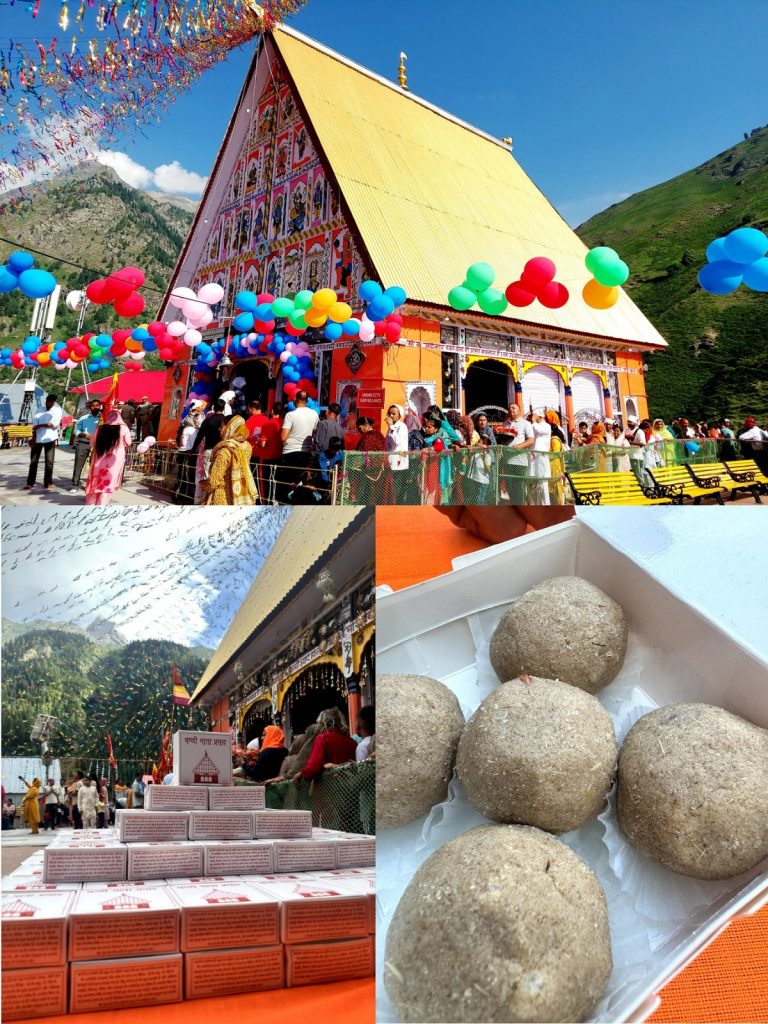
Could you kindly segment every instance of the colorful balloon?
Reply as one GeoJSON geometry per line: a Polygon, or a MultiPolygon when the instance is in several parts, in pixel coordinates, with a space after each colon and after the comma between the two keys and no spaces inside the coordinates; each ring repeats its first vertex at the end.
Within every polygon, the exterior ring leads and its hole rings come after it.
{"type": "Polygon", "coordinates": [[[698,282],[705,291],[715,295],[726,295],[734,291],[741,285],[745,268],[744,265],[727,260],[722,260],[702,266],[698,274],[698,282]]]}
{"type": "Polygon", "coordinates": [[[726,237],[723,244],[726,259],[741,264],[750,264],[768,254],[768,236],[761,230],[751,227],[743,227],[731,231],[726,237]]]}
{"type": "Polygon", "coordinates": [[[600,310],[604,310],[612,307],[618,301],[619,295],[618,288],[612,287],[607,287],[601,284],[596,279],[591,279],[584,286],[582,293],[583,298],[586,304],[592,308],[600,310]]]}
{"type": "Polygon", "coordinates": [[[466,286],[476,292],[483,291],[491,287],[495,279],[495,271],[489,264],[480,262],[474,264],[468,268],[466,278],[466,286]]]}
{"type": "Polygon", "coordinates": [[[556,267],[553,261],[547,257],[539,256],[529,259],[526,263],[521,278],[521,282],[526,289],[536,294],[554,279],[556,272],[556,267]]]}
{"type": "Polygon", "coordinates": [[[475,303],[477,298],[476,293],[463,286],[456,286],[449,291],[448,296],[448,303],[454,309],[460,311],[465,311],[471,308],[475,303]]]}

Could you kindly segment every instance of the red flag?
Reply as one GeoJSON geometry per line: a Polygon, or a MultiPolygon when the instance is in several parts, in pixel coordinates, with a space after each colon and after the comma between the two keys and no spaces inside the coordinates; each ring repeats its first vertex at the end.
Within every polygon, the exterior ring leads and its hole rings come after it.
{"type": "Polygon", "coordinates": [[[173,701],[174,705],[183,706],[188,706],[190,702],[190,696],[183,683],[175,664],[172,668],[173,696],[173,701]]]}
{"type": "Polygon", "coordinates": [[[119,374],[114,372],[112,383],[105,397],[102,401],[102,422],[105,421],[117,399],[119,374]]]}
{"type": "Polygon", "coordinates": [[[162,782],[163,777],[172,771],[173,763],[172,744],[170,731],[166,731],[163,737],[161,746],[160,757],[157,766],[153,771],[154,781],[158,784],[162,782]]]}
{"type": "Polygon", "coordinates": [[[118,765],[113,752],[113,747],[110,735],[108,732],[106,735],[107,751],[108,749],[109,762],[112,768],[117,772],[118,765]]]}

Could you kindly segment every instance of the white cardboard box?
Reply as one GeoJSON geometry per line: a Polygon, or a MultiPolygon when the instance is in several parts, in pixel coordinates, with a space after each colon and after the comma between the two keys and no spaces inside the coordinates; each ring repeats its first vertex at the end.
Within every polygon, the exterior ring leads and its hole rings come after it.
{"type": "Polygon", "coordinates": [[[47,847],[44,852],[45,856],[44,877],[46,881],[106,881],[126,879],[126,846],[114,845],[106,848],[85,848],[47,847]]]}
{"type": "Polygon", "coordinates": [[[285,945],[286,971],[286,983],[289,987],[366,977],[374,974],[374,947],[373,940],[369,938],[290,945],[285,945]]]}
{"type": "Polygon", "coordinates": [[[189,837],[189,815],[194,812],[182,811],[159,811],[149,812],[142,809],[119,809],[116,813],[116,823],[119,840],[126,843],[139,842],[171,842],[186,841],[189,837]]]}
{"type": "Polygon", "coordinates": [[[185,994],[188,999],[284,988],[285,978],[283,945],[276,944],[266,947],[193,952],[185,953],[185,994]]]}
{"type": "Polygon", "coordinates": [[[70,1012],[75,1013],[154,1005],[181,1001],[183,997],[183,961],[180,953],[161,956],[126,958],[72,963],[70,969],[70,1012]]]}
{"type": "MultiPolygon", "coordinates": [[[[630,641],[641,661],[643,689],[656,705],[692,700],[719,705],[768,729],[768,658],[733,637],[686,596],[691,588],[673,590],[617,543],[610,543],[594,526],[579,519],[456,560],[457,571],[377,599],[377,672],[431,675],[454,689],[470,712],[478,634],[486,636],[507,606],[538,582],[561,575],[578,575],[596,584],[622,605],[629,621],[630,641]]],[[[660,1003],[659,991],[735,917],[754,912],[768,900],[768,867],[765,863],[726,883],[712,883],[712,898],[694,908],[674,926],[651,925],[638,915],[623,915],[621,926],[627,931],[622,947],[633,952],[632,972],[615,969],[605,996],[590,1019],[594,1022],[644,1021],[660,1003]],[[650,950],[644,960],[638,960],[641,947],[650,950]]],[[[384,1024],[396,1020],[381,980],[386,931],[399,898],[418,866],[437,848],[458,833],[444,827],[415,851],[425,823],[421,820],[404,829],[386,830],[377,835],[377,871],[379,879],[379,955],[376,1018],[384,1024]]],[[[662,572],[675,560],[674,521],[669,510],[643,509],[644,517],[634,516],[635,529],[661,522],[661,546],[654,549],[662,572]]],[[[712,548],[725,521],[709,518],[712,545],[699,544],[706,580],[713,578],[712,548]]],[[[760,513],[754,518],[753,552],[765,552],[764,527],[760,513]]],[[[702,522],[714,508],[683,512],[683,523],[702,522]]],[[[740,586],[750,564],[720,566],[722,573],[736,573],[740,586]]],[[[756,579],[765,579],[764,568],[756,568],[756,579]]],[[[599,527],[598,509],[589,521],[599,527]]],[[[681,893],[688,880],[680,878],[681,893]]]]}
{"type": "Polygon", "coordinates": [[[316,880],[310,878],[299,882],[294,881],[274,882],[263,885],[262,890],[280,903],[280,940],[285,944],[363,937],[369,935],[369,896],[354,891],[345,884],[329,879],[316,880]]]}
{"type": "Polygon", "coordinates": [[[2,971],[2,1020],[6,1021],[62,1014],[67,1013],[67,992],[68,966],[64,964],[58,966],[36,967],[24,969],[2,971]]]}
{"type": "Polygon", "coordinates": [[[0,889],[3,893],[12,892],[70,892],[79,891],[82,887],[81,883],[74,882],[64,883],[47,883],[39,877],[21,876],[14,877],[10,876],[0,880],[0,889]]]}
{"type": "Polygon", "coordinates": [[[201,732],[196,731],[177,731],[173,736],[173,745],[174,785],[232,786],[231,738],[229,733],[201,732]]]}
{"type": "Polygon", "coordinates": [[[204,870],[203,847],[197,843],[185,841],[172,843],[165,842],[155,843],[131,843],[128,847],[127,875],[129,880],[134,881],[157,879],[167,879],[202,874],[204,870]]]}
{"type": "Polygon", "coordinates": [[[149,886],[142,889],[97,889],[84,890],[75,897],[69,910],[69,935],[68,958],[72,961],[132,956],[139,950],[144,956],[179,952],[180,910],[164,887],[149,886]]]}
{"type": "Polygon", "coordinates": [[[224,787],[210,787],[208,793],[210,810],[259,810],[265,808],[265,788],[261,786],[234,786],[230,788],[224,787]]]}
{"type": "Polygon", "coordinates": [[[376,841],[375,836],[346,836],[336,842],[336,863],[339,868],[352,867],[374,867],[376,862],[376,841]]]}
{"type": "Polygon", "coordinates": [[[285,872],[293,873],[310,871],[329,870],[336,867],[337,842],[333,840],[293,839],[280,839],[273,842],[273,870],[278,873],[285,872]]]}
{"type": "Polygon", "coordinates": [[[239,842],[207,842],[203,844],[204,856],[204,875],[215,876],[231,876],[239,874],[249,874],[271,873],[273,869],[273,844],[266,840],[251,840],[239,842]]]}
{"type": "Polygon", "coordinates": [[[82,889],[87,891],[92,890],[122,890],[126,891],[139,890],[150,887],[160,887],[165,886],[166,881],[163,877],[158,879],[136,880],[106,881],[102,882],[87,882],[82,885],[82,889]]]}
{"type": "Polygon", "coordinates": [[[189,839],[194,840],[248,840],[253,838],[253,812],[242,810],[230,811],[196,811],[190,812],[189,826],[189,839]]]}
{"type": "Polygon", "coordinates": [[[269,809],[271,810],[260,810],[253,812],[254,826],[254,838],[296,839],[312,837],[312,811],[269,809]]]}
{"type": "Polygon", "coordinates": [[[144,795],[144,810],[157,811],[163,810],[172,811],[206,810],[209,808],[208,787],[199,786],[169,785],[152,785],[146,787],[144,795]]]}
{"type": "Polygon", "coordinates": [[[249,941],[258,946],[275,945],[279,940],[279,904],[277,898],[265,890],[243,881],[221,882],[211,880],[201,884],[175,885],[167,889],[181,908],[181,948],[183,952],[231,948],[233,936],[248,937],[249,941]]]}
{"type": "Polygon", "coordinates": [[[2,941],[2,970],[27,967],[32,960],[39,967],[66,964],[66,945],[68,914],[75,894],[70,892],[36,893],[7,893],[0,896],[0,905],[2,941]]]}
{"type": "Polygon", "coordinates": [[[309,873],[304,880],[310,884],[328,885],[342,885],[347,889],[366,897],[368,902],[368,934],[375,934],[376,916],[376,882],[375,875],[353,874],[354,869],[348,870],[342,869],[328,872],[309,873]]]}

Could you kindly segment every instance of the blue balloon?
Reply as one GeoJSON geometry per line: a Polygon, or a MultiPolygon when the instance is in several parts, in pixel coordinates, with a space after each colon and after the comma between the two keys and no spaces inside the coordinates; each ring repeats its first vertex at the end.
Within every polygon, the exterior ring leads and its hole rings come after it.
{"type": "MultiPolygon", "coordinates": [[[[67,346],[66,342],[62,341],[58,341],[54,343],[54,351],[57,351],[63,348],[66,348],[67,346]]],[[[110,342],[111,345],[111,339],[110,342]]]]}
{"type": "Polygon", "coordinates": [[[383,320],[394,311],[394,303],[390,297],[382,295],[370,302],[367,312],[369,320],[379,321],[383,320]]]}
{"type": "Polygon", "coordinates": [[[5,359],[6,358],[10,358],[11,354],[12,354],[12,350],[8,348],[3,348],[0,352],[0,357],[5,359]]]}
{"type": "Polygon", "coordinates": [[[391,286],[385,290],[384,295],[391,299],[395,308],[399,307],[406,301],[407,295],[405,290],[399,286],[391,286]]]}
{"type": "Polygon", "coordinates": [[[748,287],[759,292],[768,292],[768,256],[759,259],[744,268],[743,283],[748,287]]]}
{"type": "Polygon", "coordinates": [[[328,321],[326,324],[324,330],[324,336],[329,340],[333,341],[339,339],[343,333],[343,325],[328,321]]]}
{"type": "Polygon", "coordinates": [[[37,351],[41,344],[41,339],[36,336],[28,336],[24,341],[21,346],[22,351],[27,354],[37,351]]]}
{"type": "Polygon", "coordinates": [[[100,368],[100,362],[89,362],[87,365],[89,372],[97,372],[100,368]]]}
{"type": "Polygon", "coordinates": [[[708,246],[706,250],[706,258],[709,263],[725,260],[728,258],[725,253],[724,247],[725,241],[725,237],[720,237],[713,240],[708,246]]]}
{"type": "Polygon", "coordinates": [[[22,251],[17,251],[12,253],[8,259],[8,265],[16,274],[20,274],[34,266],[34,257],[29,253],[22,251]]]}
{"type": "Polygon", "coordinates": [[[156,351],[158,347],[156,342],[154,338],[150,335],[151,336],[143,341],[142,346],[144,351],[149,352],[156,351]]]}
{"type": "Polygon", "coordinates": [[[685,450],[690,454],[696,454],[699,450],[699,444],[691,440],[687,440],[684,445],[685,450]]]}
{"type": "Polygon", "coordinates": [[[290,411],[294,411],[296,407],[294,401],[289,401],[291,402],[287,403],[286,408],[290,411]]]}
{"type": "Polygon", "coordinates": [[[45,270],[37,269],[26,269],[19,275],[19,288],[26,297],[34,299],[44,298],[52,293],[56,287],[56,280],[54,276],[45,270]]]}
{"type": "MultiPolygon", "coordinates": [[[[148,330],[142,327],[137,327],[132,330],[131,337],[134,340],[144,342],[152,337],[148,330]]],[[[107,344],[112,344],[110,336],[100,336],[95,340],[100,344],[104,344],[100,339],[103,337],[107,338],[107,344]]]]}
{"type": "Polygon", "coordinates": [[[270,303],[263,303],[258,305],[254,312],[255,319],[261,322],[267,322],[275,320],[270,303]]]}
{"type": "Polygon", "coordinates": [[[360,326],[360,321],[356,318],[352,317],[341,325],[342,333],[347,336],[354,336],[359,334],[360,326]]]}
{"type": "Polygon", "coordinates": [[[104,358],[99,361],[99,369],[103,370],[104,369],[108,369],[110,365],[110,359],[104,358]]]}
{"type": "MultiPolygon", "coordinates": [[[[113,340],[109,334],[98,334],[95,340],[99,347],[107,349],[113,344],[113,340]]],[[[135,330],[131,336],[137,340],[142,340],[136,338],[135,330]]],[[[59,343],[63,345],[66,343],[59,343]]]]}
{"type": "Polygon", "coordinates": [[[363,281],[359,288],[359,297],[365,302],[369,302],[382,294],[382,288],[379,283],[371,280],[363,281]]]}
{"type": "Polygon", "coordinates": [[[724,260],[704,265],[699,272],[698,277],[699,283],[704,290],[712,294],[719,295],[729,294],[737,289],[741,283],[744,269],[743,265],[724,260]]]}
{"type": "Polygon", "coordinates": [[[749,264],[765,256],[768,251],[768,236],[757,228],[743,227],[730,232],[724,242],[725,258],[740,264],[749,264]]]}
{"type": "Polygon", "coordinates": [[[14,290],[18,286],[19,280],[18,275],[16,274],[6,266],[0,266],[0,293],[7,293],[14,290]]]}
{"type": "Polygon", "coordinates": [[[254,313],[259,305],[255,293],[245,290],[238,293],[235,298],[235,308],[245,312],[254,313]]]}
{"type": "Polygon", "coordinates": [[[247,332],[253,329],[254,323],[254,317],[252,312],[242,312],[233,319],[232,324],[234,329],[239,332],[247,332]]]}

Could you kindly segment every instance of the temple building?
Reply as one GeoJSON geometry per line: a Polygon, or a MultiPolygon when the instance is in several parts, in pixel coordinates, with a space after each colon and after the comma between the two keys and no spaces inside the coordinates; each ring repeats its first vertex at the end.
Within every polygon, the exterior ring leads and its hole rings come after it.
{"type": "Polygon", "coordinates": [[[190,703],[210,707],[212,730],[231,733],[243,745],[260,736],[265,726],[273,722],[282,725],[288,737],[304,731],[321,711],[334,706],[343,711],[353,730],[359,706],[374,703],[374,522],[372,509],[325,508],[294,508],[194,692],[190,703]]]}
{"type": "MultiPolygon", "coordinates": [[[[226,338],[234,311],[233,298],[241,289],[289,296],[302,289],[331,288],[359,314],[358,288],[365,278],[403,287],[407,293],[401,342],[394,345],[343,338],[328,342],[321,329],[308,329],[304,337],[314,352],[320,405],[339,401],[344,425],[353,432],[356,412],[379,417],[392,401],[421,412],[432,402],[469,412],[502,409],[515,398],[526,408],[553,408],[567,421],[648,414],[643,368],[649,354],[667,343],[623,291],[614,307],[599,311],[586,305],[580,291],[591,276],[583,264],[587,248],[515,161],[509,140],[498,140],[389,81],[291,29],[281,26],[261,37],[169,289],[217,281],[226,291],[205,339],[226,338]],[[556,311],[537,302],[493,317],[476,310],[459,314],[448,306],[448,291],[463,281],[469,265],[483,261],[495,267],[499,289],[518,279],[528,258],[549,256],[571,299],[556,311]]],[[[270,404],[282,395],[281,362],[271,355],[228,360],[218,371],[221,391],[237,378],[246,396],[270,404]]],[[[190,385],[191,364],[177,364],[168,370],[160,441],[173,439],[190,385]]]]}

